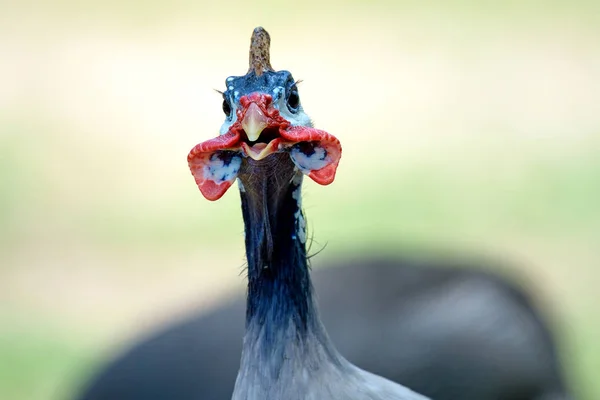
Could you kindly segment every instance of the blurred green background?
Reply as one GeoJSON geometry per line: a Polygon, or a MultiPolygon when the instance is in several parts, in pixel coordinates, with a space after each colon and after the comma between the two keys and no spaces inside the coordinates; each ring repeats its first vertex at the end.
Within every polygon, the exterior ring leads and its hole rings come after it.
{"type": "Polygon", "coordinates": [[[440,249],[491,255],[514,265],[514,270],[530,282],[556,323],[565,360],[576,394],[583,400],[600,399],[600,320],[597,297],[600,229],[600,1],[474,1],[418,2],[396,1],[212,2],[197,1],[101,2],[62,0],[50,2],[0,2],[0,398],[9,400],[66,399],[99,364],[142,333],[186,312],[208,306],[242,285],[242,227],[237,194],[232,190],[221,202],[209,203],[201,197],[187,168],[186,154],[194,144],[216,135],[223,118],[220,97],[212,89],[223,89],[226,76],[246,73],[250,32],[260,24],[271,32],[273,67],[290,70],[300,79],[303,104],[318,126],[338,136],[345,147],[336,182],[328,188],[306,183],[304,203],[317,247],[327,244],[320,261],[366,252],[440,249]]]}

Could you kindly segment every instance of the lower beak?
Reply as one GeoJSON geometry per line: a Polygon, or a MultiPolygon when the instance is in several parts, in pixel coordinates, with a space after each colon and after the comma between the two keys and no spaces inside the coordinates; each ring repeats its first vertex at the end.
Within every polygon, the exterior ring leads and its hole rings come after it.
{"type": "Polygon", "coordinates": [[[258,143],[253,146],[251,146],[244,142],[242,142],[241,146],[244,151],[246,155],[255,160],[259,161],[278,150],[280,142],[280,139],[274,139],[267,144],[263,143],[258,143]]]}
{"type": "Polygon", "coordinates": [[[260,109],[260,108],[256,103],[252,102],[248,107],[241,123],[242,127],[244,130],[249,141],[253,142],[257,140],[262,132],[268,125],[268,119],[260,109]]]}

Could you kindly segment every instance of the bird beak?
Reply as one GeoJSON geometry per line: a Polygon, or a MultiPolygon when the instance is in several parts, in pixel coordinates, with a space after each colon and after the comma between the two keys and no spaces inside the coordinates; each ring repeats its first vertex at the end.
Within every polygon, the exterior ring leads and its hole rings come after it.
{"type": "Polygon", "coordinates": [[[249,141],[254,142],[259,138],[262,131],[267,127],[268,123],[268,119],[260,109],[260,108],[255,102],[251,102],[246,111],[243,119],[241,123],[242,127],[244,130],[249,141]]]}

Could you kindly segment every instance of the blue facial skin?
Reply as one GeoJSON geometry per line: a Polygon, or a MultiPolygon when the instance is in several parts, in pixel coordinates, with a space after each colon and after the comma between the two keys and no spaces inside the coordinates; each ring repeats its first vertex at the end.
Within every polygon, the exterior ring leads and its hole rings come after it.
{"type": "MultiPolygon", "coordinates": [[[[270,94],[273,98],[273,103],[276,103],[284,94],[287,98],[293,91],[297,91],[296,85],[291,73],[285,70],[279,71],[265,71],[258,77],[253,70],[243,76],[232,76],[227,78],[225,82],[227,89],[223,94],[224,99],[230,106],[239,104],[240,97],[256,92],[270,94]]],[[[233,117],[234,113],[230,113],[227,117],[230,121],[233,117]]],[[[297,110],[290,109],[291,113],[297,110]]]]}

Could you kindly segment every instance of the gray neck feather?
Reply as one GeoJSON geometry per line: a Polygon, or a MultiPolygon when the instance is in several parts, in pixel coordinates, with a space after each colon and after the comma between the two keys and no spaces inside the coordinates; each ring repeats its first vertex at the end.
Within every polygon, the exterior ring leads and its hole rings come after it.
{"type": "Polygon", "coordinates": [[[277,177],[268,177],[264,180],[256,180],[255,176],[265,176],[266,172],[276,170],[281,172],[285,165],[278,161],[277,157],[271,157],[271,162],[279,164],[260,171],[264,163],[257,165],[248,162],[248,171],[240,170],[240,176],[245,190],[241,194],[246,236],[246,250],[248,262],[248,303],[246,329],[240,366],[232,400],[339,400],[343,399],[366,400],[424,400],[425,398],[397,384],[359,369],[351,364],[338,353],[331,342],[319,317],[310,279],[303,239],[303,224],[297,223],[301,215],[299,208],[299,190],[302,178],[290,171],[284,181],[277,177]]]}

